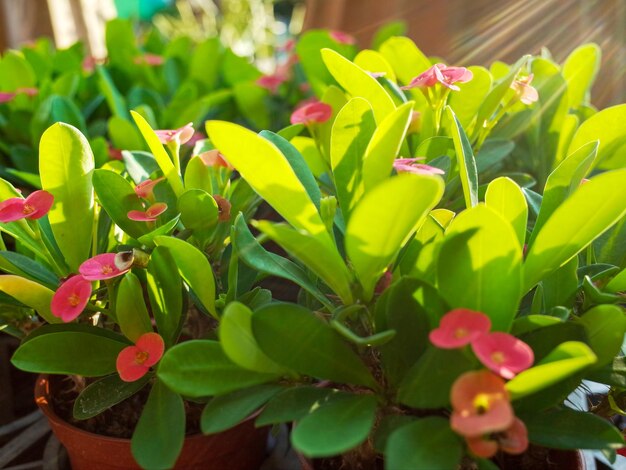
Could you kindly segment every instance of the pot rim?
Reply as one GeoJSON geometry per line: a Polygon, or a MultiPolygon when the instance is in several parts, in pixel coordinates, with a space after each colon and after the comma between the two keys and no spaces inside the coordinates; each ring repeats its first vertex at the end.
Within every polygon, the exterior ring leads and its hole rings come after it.
{"type": "MultiPolygon", "coordinates": [[[[49,378],[51,374],[39,374],[35,383],[34,392],[34,396],[35,402],[46,418],[56,425],[68,428],[75,433],[84,436],[85,438],[98,439],[108,442],[115,443],[129,443],[132,439],[126,438],[112,437],[87,431],[80,428],[63,419],[55,413],[52,406],[49,402],[48,398],[50,394],[50,382],[49,378]]],[[[185,440],[193,441],[203,439],[211,436],[211,434],[196,433],[196,434],[185,435],[185,440]]],[[[258,415],[258,411],[240,422],[238,425],[254,419],[258,415]]]]}

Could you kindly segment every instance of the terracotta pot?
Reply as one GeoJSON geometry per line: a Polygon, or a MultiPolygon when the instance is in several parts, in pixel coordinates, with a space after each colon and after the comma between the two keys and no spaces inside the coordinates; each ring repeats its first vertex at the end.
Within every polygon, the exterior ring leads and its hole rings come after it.
{"type": "MultiPolygon", "coordinates": [[[[187,437],[184,442],[183,448],[174,468],[181,470],[257,470],[264,459],[269,428],[255,429],[252,416],[234,428],[218,434],[208,435],[195,435],[187,437]]],[[[113,438],[88,432],[71,425],[57,416],[50,404],[50,383],[47,375],[40,375],[35,386],[35,401],[47,418],[54,433],[67,450],[73,470],[135,470],[140,469],[132,457],[130,439],[113,438]]]]}

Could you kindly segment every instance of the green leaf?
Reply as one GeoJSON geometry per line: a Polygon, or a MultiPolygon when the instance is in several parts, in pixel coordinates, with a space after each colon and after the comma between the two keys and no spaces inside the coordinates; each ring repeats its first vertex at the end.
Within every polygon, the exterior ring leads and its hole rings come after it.
{"type": "Polygon", "coordinates": [[[52,299],[54,292],[48,288],[38,283],[22,277],[14,275],[0,275],[0,291],[11,296],[23,304],[32,308],[45,320],[49,323],[59,323],[63,320],[54,316],[50,309],[52,299]]]}
{"type": "Polygon", "coordinates": [[[18,275],[23,275],[52,289],[56,289],[59,285],[59,280],[57,276],[46,267],[38,262],[26,256],[16,252],[8,251],[0,251],[0,257],[6,260],[7,264],[15,267],[17,269],[9,271],[8,266],[3,264],[2,269],[18,275]]]}
{"type": "Polygon", "coordinates": [[[160,236],[170,235],[175,228],[178,224],[180,216],[177,216],[172,219],[164,223],[159,227],[139,237],[138,240],[141,244],[150,247],[154,246],[154,239],[160,236]]]}
{"type": "Polygon", "coordinates": [[[525,241],[528,212],[528,208],[525,197],[520,187],[512,180],[506,177],[499,177],[489,183],[485,196],[485,201],[486,205],[495,211],[513,227],[520,245],[523,246],[525,241]]]}
{"type": "Polygon", "coordinates": [[[230,394],[213,398],[207,405],[202,412],[200,424],[203,434],[209,434],[218,433],[226,430],[236,425],[250,416],[255,411],[284,388],[278,385],[267,384],[236,391],[230,394]]]}
{"type": "Polygon", "coordinates": [[[169,469],[173,467],[183,446],[185,435],[185,407],[182,398],[157,379],[152,388],[133,434],[131,442],[131,450],[134,458],[141,467],[153,469],[169,469]]]}
{"type": "Polygon", "coordinates": [[[185,189],[181,180],[181,176],[174,166],[170,157],[161,143],[157,135],[144,118],[137,112],[131,110],[131,114],[141,133],[157,162],[160,168],[177,197],[180,196],[185,189]]]}
{"type": "Polygon", "coordinates": [[[534,366],[520,373],[505,385],[513,401],[546,388],[596,363],[597,357],[586,344],[576,341],[566,341],[555,348],[544,358],[534,366]]]}
{"type": "Polygon", "coordinates": [[[259,133],[259,135],[273,143],[286,158],[298,178],[304,187],[311,200],[319,210],[320,205],[321,193],[315,178],[305,159],[300,153],[296,147],[283,137],[270,131],[264,130],[259,133]]]}
{"type": "Polygon", "coordinates": [[[263,426],[271,424],[288,423],[299,420],[328,400],[330,396],[334,395],[337,391],[332,389],[308,386],[299,386],[297,387],[287,388],[270,399],[255,422],[257,426],[263,426]]]}
{"type": "Polygon", "coordinates": [[[39,166],[43,189],[54,195],[54,204],[48,215],[55,239],[71,270],[77,271],[78,267],[89,255],[91,247],[94,212],[94,196],[91,178],[94,167],[94,158],[86,138],[74,127],[58,122],[45,131],[41,138],[39,166]]]}
{"type": "Polygon", "coordinates": [[[238,366],[229,359],[218,342],[206,340],[191,340],[179,344],[169,349],[160,361],[157,373],[160,380],[173,390],[185,396],[192,397],[202,397],[219,395],[229,393],[237,390],[272,381],[278,377],[274,374],[266,374],[247,370],[238,366]]]}
{"type": "Polygon", "coordinates": [[[290,280],[304,289],[325,305],[330,304],[326,297],[308,277],[306,273],[297,265],[287,259],[273,253],[266,251],[256,240],[248,228],[242,214],[238,214],[231,230],[231,241],[239,257],[250,267],[264,273],[290,280]]]}
{"type": "Polygon", "coordinates": [[[286,158],[275,145],[262,137],[238,125],[222,121],[208,121],[206,125],[207,132],[213,144],[224,154],[226,158],[237,170],[250,186],[295,228],[304,230],[330,244],[330,238],[316,208],[301,182],[286,158]],[[249,149],[255,149],[252,154],[249,149]]]}
{"type": "Polygon", "coordinates": [[[597,362],[597,366],[603,366],[611,362],[620,351],[626,331],[626,318],[621,308],[613,305],[599,305],[584,313],[584,314],[576,320],[585,327],[591,348],[598,358],[597,362]]]}
{"type": "Polygon", "coordinates": [[[147,227],[145,223],[131,220],[127,215],[129,211],[134,210],[144,211],[144,209],[139,199],[130,183],[120,175],[112,171],[103,169],[96,169],[93,174],[93,185],[100,203],[111,219],[118,226],[126,233],[132,237],[137,239],[147,232],[147,227]]]}
{"type": "Polygon", "coordinates": [[[269,91],[261,87],[254,82],[238,82],[233,87],[233,96],[240,112],[252,125],[252,127],[259,129],[265,129],[271,126],[271,116],[267,104],[267,100],[269,95],[269,91]]]}
{"type": "Polygon", "coordinates": [[[191,229],[194,235],[201,239],[205,239],[211,236],[211,230],[218,224],[219,212],[218,204],[212,196],[202,189],[188,189],[178,198],[178,209],[180,213],[180,218],[186,228],[191,229]]]}
{"type": "Polygon", "coordinates": [[[527,254],[524,267],[524,292],[528,291],[543,278],[570,260],[626,214],[626,170],[614,170],[594,177],[588,182],[578,188],[558,207],[540,230],[527,254]]]}
{"type": "Polygon", "coordinates": [[[411,407],[432,409],[449,406],[449,396],[450,388],[459,375],[473,368],[474,364],[472,360],[460,350],[445,350],[430,346],[417,362],[407,373],[398,390],[398,400],[402,403],[411,407]]]}
{"type": "Polygon", "coordinates": [[[609,421],[588,412],[581,412],[565,408],[558,408],[522,417],[527,429],[530,442],[550,448],[565,449],[617,449],[623,446],[623,437],[615,425],[609,421]]]}
{"type": "Polygon", "coordinates": [[[207,90],[212,90],[216,86],[219,79],[219,70],[221,63],[220,51],[221,47],[220,41],[216,36],[205,40],[196,45],[189,64],[189,76],[195,80],[203,84],[207,90]]]}
{"type": "Polygon", "coordinates": [[[389,39],[395,36],[405,36],[407,33],[407,25],[405,21],[400,20],[396,21],[387,22],[381,26],[377,29],[372,40],[372,48],[377,49],[385,42],[389,39]]]}
{"type": "Polygon", "coordinates": [[[399,250],[429,212],[440,200],[444,187],[442,179],[436,176],[402,174],[384,181],[365,195],[354,210],[346,230],[345,241],[346,250],[363,288],[363,297],[368,301],[372,296],[376,283],[386,268],[395,258],[399,250]],[[411,210],[407,210],[407,204],[411,205],[411,210]]]}
{"type": "Polygon", "coordinates": [[[259,347],[252,331],[252,318],[253,314],[251,310],[243,304],[238,302],[231,302],[226,307],[221,318],[219,329],[219,338],[223,349],[229,359],[241,367],[254,371],[280,375],[285,373],[286,369],[280,366],[270,359],[259,347]]]}
{"type": "Polygon", "coordinates": [[[105,98],[110,111],[112,115],[125,119],[129,119],[128,108],[125,98],[120,94],[107,70],[101,66],[96,66],[96,72],[98,88],[105,98]]]}
{"type": "Polygon", "coordinates": [[[385,450],[385,469],[392,470],[403,468],[422,468],[432,470],[448,470],[458,468],[464,453],[463,445],[458,435],[453,432],[447,419],[438,417],[428,417],[419,419],[409,424],[400,427],[389,436],[385,450]]]}
{"type": "Polygon", "coordinates": [[[562,161],[552,173],[548,177],[544,190],[540,211],[534,226],[532,235],[530,239],[529,246],[533,243],[535,238],[540,229],[555,211],[580,185],[582,180],[592,168],[598,151],[599,142],[595,141],[584,145],[562,161]]]}
{"type": "Polygon", "coordinates": [[[432,64],[430,60],[421,52],[410,38],[406,37],[392,37],[384,42],[379,49],[381,53],[390,64],[394,70],[397,77],[402,83],[407,84],[415,77],[430,68],[432,64]]]}
{"type": "Polygon", "coordinates": [[[143,150],[145,145],[141,136],[137,129],[128,119],[117,116],[113,116],[108,122],[108,129],[112,144],[116,149],[127,150],[143,150]]]}
{"type": "Polygon", "coordinates": [[[598,140],[600,142],[596,160],[596,164],[599,168],[606,169],[616,169],[626,166],[626,161],[624,156],[624,152],[620,150],[626,143],[626,134],[621,124],[626,118],[626,104],[622,104],[603,109],[587,119],[578,127],[569,145],[568,154],[570,154],[585,144],[598,140]]]}
{"type": "Polygon", "coordinates": [[[194,156],[189,161],[186,167],[184,177],[184,183],[185,189],[201,189],[209,194],[213,194],[212,182],[208,167],[199,156],[194,156]]]}
{"type": "Polygon", "coordinates": [[[391,66],[380,52],[366,49],[361,51],[360,51],[354,59],[354,64],[366,71],[372,73],[384,73],[385,78],[394,82],[396,81],[395,74],[391,66]]]}
{"type": "Polygon", "coordinates": [[[535,315],[531,314],[520,317],[514,320],[511,332],[512,335],[517,336],[548,326],[560,323],[563,321],[557,317],[546,315],[535,315]]]}
{"type": "Polygon", "coordinates": [[[154,238],[155,245],[167,248],[175,261],[179,271],[186,284],[191,288],[206,310],[212,315],[217,318],[215,306],[215,283],[212,268],[208,260],[204,254],[192,245],[182,240],[173,237],[163,236],[158,236],[154,238]]]}
{"type": "Polygon", "coordinates": [[[466,207],[469,208],[478,204],[478,178],[475,159],[471,145],[458,119],[450,107],[446,106],[446,113],[450,127],[449,131],[453,139],[460,175],[466,207]]]}
{"type": "Polygon", "coordinates": [[[143,291],[140,281],[132,272],[128,272],[122,278],[117,289],[117,294],[115,302],[115,312],[118,323],[123,334],[134,343],[142,334],[152,332],[151,320],[144,301],[143,291]]]}
{"type": "Polygon", "coordinates": [[[488,70],[483,67],[477,66],[470,66],[468,69],[472,72],[473,77],[469,82],[463,83],[458,83],[460,90],[450,94],[448,101],[451,108],[457,117],[461,126],[468,130],[474,122],[479,109],[488,93],[490,92],[492,84],[492,77],[488,70]]]}
{"type": "Polygon", "coordinates": [[[437,276],[440,293],[452,308],[467,308],[485,313],[490,317],[494,331],[508,331],[515,315],[521,298],[522,264],[522,250],[512,226],[489,207],[480,204],[460,213],[447,228],[445,237],[439,253],[437,276]]]}
{"type": "Polygon", "coordinates": [[[112,333],[103,334],[102,328],[82,325],[66,324],[62,325],[48,325],[39,328],[24,341],[13,355],[11,361],[14,366],[24,371],[42,373],[80,375],[87,377],[95,377],[107,375],[116,371],[116,359],[121,350],[129,345],[123,336],[112,333]]]}
{"type": "Polygon", "coordinates": [[[322,58],[329,71],[338,83],[349,93],[354,97],[360,97],[365,99],[371,104],[376,121],[379,125],[385,117],[395,110],[395,106],[393,100],[378,81],[372,77],[365,71],[338,53],[330,49],[321,49],[322,58]]]}
{"type": "Polygon", "coordinates": [[[252,317],[252,331],[262,351],[274,361],[297,372],[319,378],[376,388],[376,383],[365,365],[337,333],[327,324],[305,308],[291,304],[270,304],[259,309],[252,317]]]}
{"type": "Polygon", "coordinates": [[[150,375],[145,375],[138,380],[131,382],[123,382],[117,373],[98,380],[88,385],[75,400],[73,408],[73,418],[80,420],[85,420],[96,416],[111,407],[119,403],[133,395],[143,388],[149,381],[150,375]]]}
{"type": "Polygon", "coordinates": [[[339,112],[332,127],[330,145],[330,160],[338,201],[343,213],[344,219],[348,219],[352,210],[358,202],[363,193],[362,173],[363,167],[363,159],[369,142],[376,128],[374,117],[370,104],[364,99],[356,97],[350,100],[339,112]]]}
{"type": "Polygon", "coordinates": [[[570,53],[563,65],[562,72],[564,77],[567,81],[569,103],[568,107],[571,109],[577,109],[582,103],[587,103],[591,88],[594,82],[600,67],[601,57],[601,51],[599,46],[593,43],[589,43],[580,46],[570,53]]]}
{"type": "Polygon", "coordinates": [[[318,276],[339,295],[345,304],[350,304],[353,300],[351,289],[351,275],[336,247],[331,244],[322,243],[319,239],[291,228],[284,224],[276,224],[266,221],[260,221],[255,224],[256,228],[273,240],[294,257],[300,260],[309,269],[318,276]]]}
{"type": "Polygon", "coordinates": [[[147,288],[152,311],[159,334],[163,337],[166,347],[170,347],[176,342],[183,312],[182,281],[174,258],[166,247],[156,247],[151,253],[146,273],[147,279],[147,288]]]}
{"type": "Polygon", "coordinates": [[[291,439],[294,447],[308,457],[323,457],[336,455],[347,451],[357,446],[367,438],[375,420],[377,405],[376,397],[370,395],[350,395],[330,401],[321,406],[302,419],[292,433],[291,439]]]}
{"type": "Polygon", "coordinates": [[[410,102],[401,105],[384,119],[376,129],[366,149],[363,164],[363,180],[366,192],[370,190],[378,184],[388,178],[391,173],[393,166],[393,161],[397,157],[411,120],[414,103],[410,102]]]}

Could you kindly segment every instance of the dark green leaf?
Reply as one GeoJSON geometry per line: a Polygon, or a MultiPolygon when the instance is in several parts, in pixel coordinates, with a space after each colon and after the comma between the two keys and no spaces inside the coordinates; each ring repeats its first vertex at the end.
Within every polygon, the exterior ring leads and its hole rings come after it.
{"type": "Polygon", "coordinates": [[[75,400],[73,410],[73,418],[82,420],[88,419],[93,417],[133,395],[143,388],[149,381],[151,375],[146,375],[140,379],[133,382],[125,382],[121,380],[118,374],[114,374],[95,381],[86,387],[75,400]]]}

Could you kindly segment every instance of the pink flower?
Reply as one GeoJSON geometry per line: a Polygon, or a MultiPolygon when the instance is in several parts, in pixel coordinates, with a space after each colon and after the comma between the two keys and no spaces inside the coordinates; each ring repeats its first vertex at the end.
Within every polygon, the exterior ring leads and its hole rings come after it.
{"type": "Polygon", "coordinates": [[[198,156],[203,162],[206,166],[215,167],[223,167],[231,170],[234,168],[217,149],[207,151],[200,154],[198,156]]]}
{"type": "Polygon", "coordinates": [[[18,88],[16,91],[16,94],[25,94],[30,97],[36,96],[39,92],[40,91],[36,88],[30,87],[26,87],[22,88],[18,88]]]}
{"type": "Polygon", "coordinates": [[[161,66],[164,62],[164,57],[155,54],[147,53],[142,56],[138,56],[134,58],[134,64],[141,65],[145,64],[151,66],[161,66]]]}
{"type": "Polygon", "coordinates": [[[296,45],[296,41],[293,38],[289,39],[284,43],[276,48],[279,51],[288,53],[293,51],[294,50],[296,45]]]}
{"type": "Polygon", "coordinates": [[[156,185],[165,179],[163,176],[154,180],[149,179],[144,181],[140,183],[135,186],[134,190],[136,194],[139,198],[148,199],[153,198],[153,190],[156,185]]]}
{"type": "Polygon", "coordinates": [[[116,362],[116,367],[121,379],[126,382],[132,382],[137,380],[144,376],[152,366],[159,362],[164,352],[164,342],[162,338],[159,334],[151,332],[141,335],[137,340],[134,346],[129,346],[123,349],[118,355],[116,362]]]}
{"type": "Polygon", "coordinates": [[[332,115],[332,107],[328,104],[317,101],[315,102],[306,104],[296,109],[292,114],[290,118],[291,124],[297,124],[301,123],[307,125],[315,123],[322,123],[327,121],[332,115]]]}
{"type": "Polygon", "coordinates": [[[116,257],[116,253],[105,253],[103,254],[97,255],[83,262],[79,267],[79,271],[83,278],[90,281],[110,279],[122,275],[130,269],[130,266],[123,270],[120,270],[116,265],[115,261],[116,257]]]}
{"type": "Polygon", "coordinates": [[[158,217],[160,215],[166,211],[168,206],[164,203],[155,203],[149,207],[146,211],[132,210],[127,213],[127,217],[132,220],[137,221],[151,222],[155,221],[158,217]]]}
{"type": "Polygon", "coordinates": [[[75,275],[67,280],[57,289],[52,298],[51,305],[51,311],[54,316],[61,318],[63,322],[69,322],[75,319],[81,314],[88,302],[92,292],[91,282],[85,279],[80,275],[75,275]]]}
{"type": "Polygon", "coordinates": [[[482,364],[497,374],[506,379],[511,379],[518,373],[530,367],[534,360],[534,354],[532,349],[524,342],[507,333],[499,332],[485,333],[472,341],[472,349],[482,364]]]}
{"type": "Polygon", "coordinates": [[[16,94],[17,93],[7,92],[0,92],[0,104],[2,103],[6,103],[11,101],[15,98],[16,94]]]}
{"type": "Polygon", "coordinates": [[[287,80],[287,76],[283,73],[274,73],[276,74],[264,75],[256,80],[256,84],[263,88],[267,89],[269,91],[273,94],[276,94],[281,84],[282,84],[287,80]]]}
{"type": "Polygon", "coordinates": [[[529,84],[532,82],[534,75],[530,73],[528,76],[514,80],[511,84],[511,88],[515,91],[519,98],[522,103],[529,105],[537,101],[539,97],[537,90],[529,84]]]}
{"type": "Polygon", "coordinates": [[[514,418],[513,423],[509,428],[501,432],[491,434],[472,438],[466,437],[466,442],[470,451],[476,456],[484,458],[490,458],[494,456],[499,449],[510,454],[520,454],[526,451],[528,447],[528,438],[526,426],[520,419],[514,418]]]}
{"type": "Polygon", "coordinates": [[[161,143],[165,145],[173,141],[178,140],[179,144],[184,144],[191,139],[194,133],[193,124],[188,122],[188,124],[180,128],[173,130],[155,130],[155,134],[156,133],[161,143]]]}
{"type": "Polygon", "coordinates": [[[192,147],[199,141],[200,141],[206,138],[206,136],[201,132],[195,132],[191,138],[184,144],[191,147],[192,147]]]}
{"type": "Polygon", "coordinates": [[[341,31],[333,30],[335,31],[329,31],[329,34],[332,39],[338,43],[348,45],[354,45],[356,42],[355,38],[349,34],[341,31]]]}
{"type": "Polygon", "coordinates": [[[18,197],[8,199],[0,203],[0,222],[6,223],[11,222],[25,218],[32,220],[38,219],[46,215],[52,206],[54,198],[49,192],[42,190],[37,190],[32,193],[25,199],[18,197]]]}
{"type": "Polygon", "coordinates": [[[417,158],[403,158],[395,159],[393,163],[393,168],[399,173],[412,173],[416,174],[437,175],[442,175],[446,173],[443,170],[429,165],[416,163],[419,160],[423,160],[422,156],[417,158]]]}
{"type": "Polygon", "coordinates": [[[407,86],[401,87],[404,91],[410,89],[417,87],[432,87],[438,83],[452,90],[457,91],[461,89],[453,83],[464,83],[470,81],[473,77],[472,72],[466,68],[462,67],[449,67],[441,63],[434,65],[421,74],[411,80],[407,86]]]}
{"type": "Polygon", "coordinates": [[[482,335],[488,332],[491,326],[491,322],[488,316],[480,312],[459,308],[446,313],[441,319],[439,327],[431,331],[429,335],[430,341],[436,346],[443,349],[453,349],[462,347],[470,343],[482,335]]]}
{"type": "Polygon", "coordinates": [[[486,370],[465,372],[453,384],[450,397],[453,410],[450,423],[453,430],[459,434],[471,438],[479,437],[483,435],[506,430],[513,424],[514,415],[504,381],[499,377],[486,370]]]}

